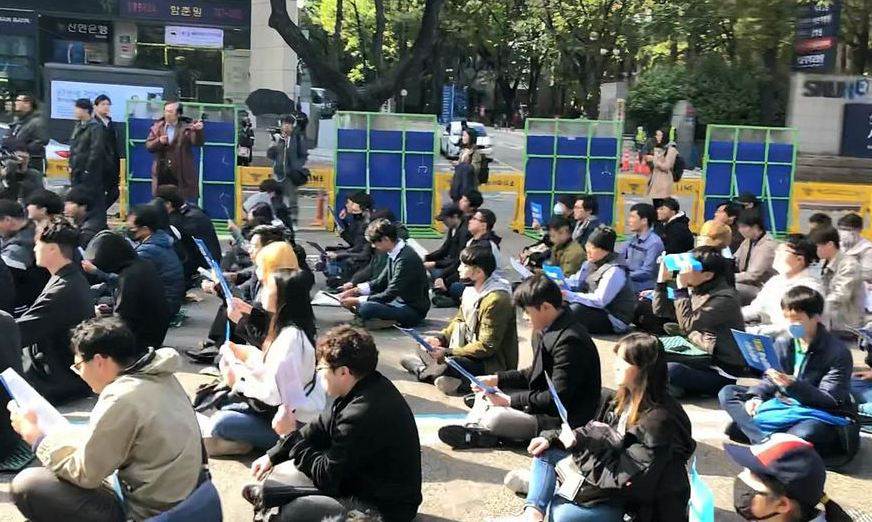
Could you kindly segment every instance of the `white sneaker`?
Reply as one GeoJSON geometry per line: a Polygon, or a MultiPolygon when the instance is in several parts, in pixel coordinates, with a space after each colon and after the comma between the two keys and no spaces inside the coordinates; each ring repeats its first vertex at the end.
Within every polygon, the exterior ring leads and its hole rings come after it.
{"type": "Polygon", "coordinates": [[[455,395],[462,383],[460,379],[444,375],[438,377],[433,381],[436,388],[446,395],[455,395]]]}
{"type": "Polygon", "coordinates": [[[511,491],[518,495],[525,495],[529,492],[530,472],[529,468],[522,468],[509,471],[504,478],[504,486],[511,491]]]}

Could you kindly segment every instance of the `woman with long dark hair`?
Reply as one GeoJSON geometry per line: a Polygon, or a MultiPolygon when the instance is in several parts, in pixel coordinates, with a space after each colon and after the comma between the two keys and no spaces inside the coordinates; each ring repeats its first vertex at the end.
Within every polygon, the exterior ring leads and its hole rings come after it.
{"type": "Polygon", "coordinates": [[[472,190],[477,190],[479,185],[479,174],[482,164],[482,156],[477,145],[477,134],[474,129],[468,127],[464,127],[461,132],[460,145],[460,152],[457,160],[454,166],[454,175],[452,179],[450,190],[450,196],[454,203],[458,203],[461,197],[468,192],[472,190]]]}
{"type": "Polygon", "coordinates": [[[531,441],[528,450],[534,457],[524,519],[536,522],[544,520],[546,512],[550,512],[550,520],[557,522],[622,521],[627,512],[637,521],[687,521],[687,507],[690,490],[685,464],[696,446],[691,436],[691,424],[681,406],[668,395],[666,363],[662,346],[656,337],[642,333],[633,333],[622,338],[615,346],[615,372],[617,392],[605,401],[597,417],[575,431],[566,426],[560,431],[546,432],[531,441]],[[559,475],[560,486],[554,494],[559,475]]]}
{"type": "Polygon", "coordinates": [[[225,382],[232,388],[234,401],[223,407],[213,416],[212,429],[213,436],[206,447],[212,455],[248,452],[251,448],[268,449],[277,442],[279,435],[285,435],[317,417],[326,405],[326,396],[315,376],[315,320],[309,297],[313,278],[312,273],[300,270],[279,268],[266,277],[260,297],[261,304],[271,317],[266,337],[261,347],[231,343],[222,348],[222,360],[220,365],[225,382]],[[231,440],[237,444],[223,444],[231,440]]]}

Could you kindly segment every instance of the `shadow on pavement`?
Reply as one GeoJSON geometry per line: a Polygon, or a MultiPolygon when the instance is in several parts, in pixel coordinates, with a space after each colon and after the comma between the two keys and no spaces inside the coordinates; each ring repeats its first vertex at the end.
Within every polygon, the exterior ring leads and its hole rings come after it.
{"type": "MultiPolygon", "coordinates": [[[[454,480],[462,480],[479,484],[483,483],[502,486],[506,470],[454,457],[454,452],[444,452],[425,446],[422,449],[422,465],[427,471],[423,474],[424,482],[448,482],[454,480]]],[[[489,449],[465,450],[464,455],[474,456],[494,451],[489,449]]]]}

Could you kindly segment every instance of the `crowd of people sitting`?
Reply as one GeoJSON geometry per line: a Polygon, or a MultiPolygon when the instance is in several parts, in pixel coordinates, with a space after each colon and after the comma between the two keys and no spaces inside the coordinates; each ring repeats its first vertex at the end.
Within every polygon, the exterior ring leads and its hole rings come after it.
{"type": "Polygon", "coordinates": [[[220,518],[218,495],[208,472],[208,456],[258,454],[251,468],[254,481],[240,493],[265,520],[345,520],[351,511],[386,521],[413,520],[422,501],[421,446],[413,412],[394,384],[377,370],[379,353],[369,329],[425,327],[431,308],[458,308],[442,330],[422,332],[417,348],[400,362],[404,370],[448,395],[462,396],[470,410],[463,423],[440,427],[438,437],[454,450],[523,446],[533,457],[529,473],[512,472],[506,482],[527,498],[521,520],[686,521],[691,490],[687,466],[696,446],[691,422],[680,401],[689,395],[716,398],[729,417],[727,454],[744,468],[734,484],[737,513],[748,520],[850,520],[824,493],[825,466],[849,462],[857,451],[861,416],[872,413],[872,369],[855,373],[849,342],[869,343],[862,331],[872,279],[872,243],[860,237],[864,221],[854,213],[778,241],[767,232],[759,204],[752,196],[723,203],[695,238],[677,200],[668,197],[631,206],[625,237],[600,220],[595,196],[560,196],[538,242],[525,247],[510,263],[481,192],[471,188],[442,207],[437,217],[446,230],[441,247],[424,253],[390,211],[378,208],[368,192],[351,193],[336,218],[343,244],[308,253],[296,240],[279,184],[267,180],[245,205],[245,224],[230,223],[230,246],[223,249],[211,220],[172,185],[158,186],[153,201],[132,207],[121,230],[108,230],[104,216],[96,216],[88,193],[73,189],[62,196],[38,189],[23,200],[0,199],[0,352],[3,366],[12,368],[54,406],[97,393],[97,402],[87,427],[49,425],[33,411],[12,408],[0,425],[0,448],[8,455],[23,440],[43,466],[24,470],[11,483],[12,500],[28,520],[145,520],[168,511],[187,521],[220,518]],[[209,366],[215,380],[199,387],[192,402],[174,376],[182,356],[163,344],[170,326],[181,320],[187,292],[197,288],[215,297],[217,312],[204,342],[185,355],[209,366]],[[355,315],[354,321],[320,333],[311,298],[318,272],[323,272],[329,297],[355,315]],[[735,332],[769,335],[777,360],[763,372],[748,362],[735,332]],[[611,360],[615,390],[604,387],[599,351],[591,335],[617,335],[611,360]],[[518,312],[530,321],[532,362],[519,369],[518,312]],[[669,267],[672,254],[687,261],[679,270],[669,267]]]}

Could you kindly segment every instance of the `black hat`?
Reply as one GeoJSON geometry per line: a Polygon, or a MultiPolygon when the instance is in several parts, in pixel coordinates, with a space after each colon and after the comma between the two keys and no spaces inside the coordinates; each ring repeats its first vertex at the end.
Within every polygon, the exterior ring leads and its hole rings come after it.
{"type": "Polygon", "coordinates": [[[601,225],[594,229],[586,241],[595,247],[596,247],[609,252],[614,251],[614,247],[616,242],[616,231],[612,228],[604,225],[601,225]]]}
{"type": "Polygon", "coordinates": [[[435,219],[439,221],[444,221],[445,218],[452,217],[462,217],[463,213],[458,206],[452,203],[448,203],[443,205],[439,213],[435,219]]]}

